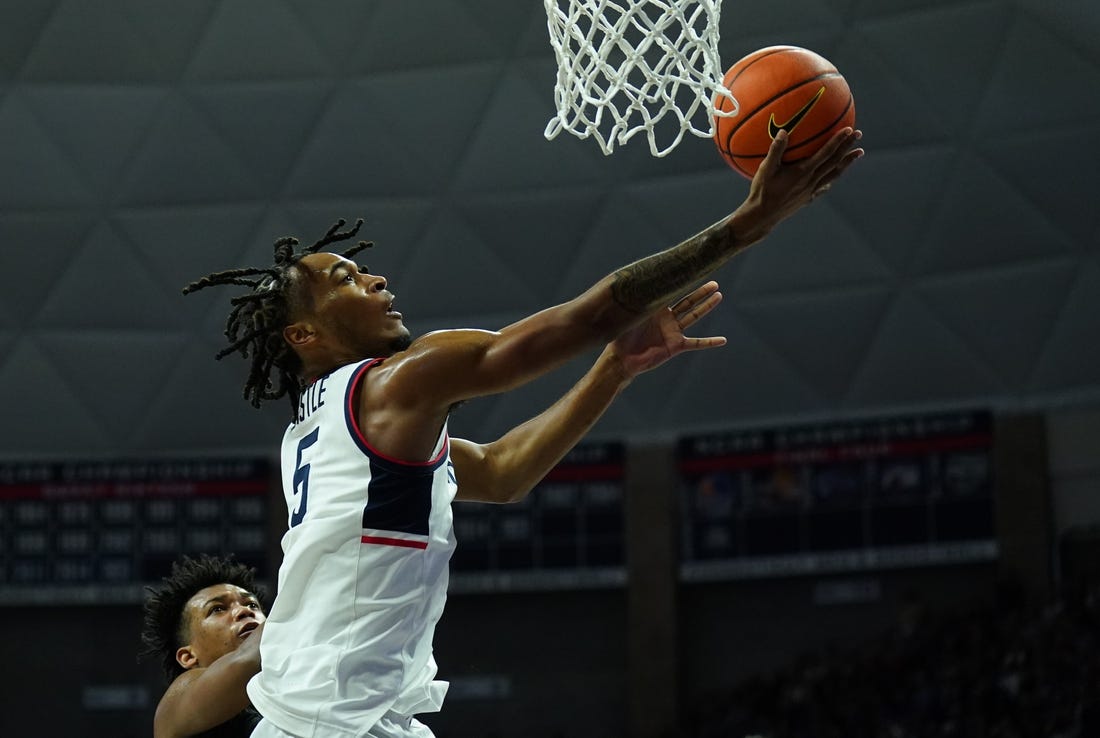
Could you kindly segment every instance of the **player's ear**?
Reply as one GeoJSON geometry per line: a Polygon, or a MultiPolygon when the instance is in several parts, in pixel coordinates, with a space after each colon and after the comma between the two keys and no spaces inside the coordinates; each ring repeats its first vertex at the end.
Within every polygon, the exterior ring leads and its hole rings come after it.
{"type": "Polygon", "coordinates": [[[316,334],[311,325],[305,321],[297,321],[286,326],[283,331],[283,337],[290,346],[295,347],[303,346],[311,342],[314,338],[316,334]]]}
{"type": "Polygon", "coordinates": [[[189,644],[177,649],[175,656],[177,661],[186,671],[196,666],[198,662],[198,658],[189,644]]]}

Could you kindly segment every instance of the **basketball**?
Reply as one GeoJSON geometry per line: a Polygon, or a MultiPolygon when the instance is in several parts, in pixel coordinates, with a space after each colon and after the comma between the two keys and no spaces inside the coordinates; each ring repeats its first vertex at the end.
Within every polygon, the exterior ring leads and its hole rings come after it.
{"type": "MultiPolygon", "coordinates": [[[[846,81],[833,64],[813,51],[794,46],[772,46],[753,52],[732,65],[724,75],[723,83],[740,105],[739,113],[731,117],[714,116],[714,140],[723,158],[735,170],[751,180],[764,159],[775,136],[784,129],[788,132],[789,140],[782,161],[788,163],[811,157],[838,130],[855,124],[854,100],[846,81]]],[[[718,94],[715,98],[715,109],[725,112],[732,110],[732,101],[718,94]]]]}

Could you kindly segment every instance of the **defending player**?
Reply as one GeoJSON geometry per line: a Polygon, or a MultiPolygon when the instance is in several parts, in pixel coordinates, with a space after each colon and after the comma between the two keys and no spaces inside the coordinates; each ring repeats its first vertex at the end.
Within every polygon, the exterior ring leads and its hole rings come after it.
{"type": "Polygon", "coordinates": [[[144,608],[143,654],[159,657],[170,685],[158,704],[154,720],[154,738],[182,738],[186,736],[203,736],[207,738],[242,738],[249,736],[261,717],[249,705],[245,684],[260,670],[260,641],[266,620],[255,585],[253,569],[230,558],[205,556],[185,557],[174,563],[170,574],[157,589],[150,589],[144,608]]]}

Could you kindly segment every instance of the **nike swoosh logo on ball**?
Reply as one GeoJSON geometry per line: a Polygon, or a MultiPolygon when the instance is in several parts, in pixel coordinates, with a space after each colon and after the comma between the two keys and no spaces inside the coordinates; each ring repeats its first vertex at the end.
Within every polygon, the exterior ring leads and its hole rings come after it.
{"type": "Polygon", "coordinates": [[[825,88],[823,85],[812,98],[798,111],[788,120],[784,123],[780,124],[776,122],[774,113],[769,117],[768,126],[768,132],[771,139],[775,138],[781,130],[786,130],[789,136],[794,129],[817,103],[825,92],[825,88]]]}

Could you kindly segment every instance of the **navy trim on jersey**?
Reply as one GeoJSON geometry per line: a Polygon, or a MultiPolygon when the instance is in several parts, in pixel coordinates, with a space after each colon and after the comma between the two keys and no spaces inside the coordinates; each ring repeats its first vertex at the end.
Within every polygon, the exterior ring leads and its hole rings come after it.
{"type": "Polygon", "coordinates": [[[367,492],[367,504],[363,513],[363,528],[425,536],[429,536],[429,520],[432,504],[433,473],[410,474],[394,472],[378,464],[372,459],[370,463],[371,477],[367,492]]]}
{"type": "Polygon", "coordinates": [[[430,532],[429,521],[432,509],[432,496],[435,474],[447,460],[449,438],[445,437],[439,454],[427,462],[406,462],[383,454],[368,442],[359,427],[354,400],[355,391],[366,372],[383,359],[369,359],[355,369],[349,379],[345,395],[344,412],[349,434],[357,446],[367,456],[370,467],[370,480],[367,490],[367,501],[362,518],[363,535],[361,543],[425,549],[430,532]],[[387,536],[387,532],[415,538],[387,536]]]}
{"type": "Polygon", "coordinates": [[[359,427],[356,413],[353,404],[355,389],[367,370],[382,362],[382,359],[367,359],[351,374],[345,394],[344,409],[345,419],[350,436],[363,453],[370,458],[372,465],[377,464],[382,468],[401,473],[408,473],[421,470],[434,471],[446,460],[450,439],[446,437],[438,454],[434,458],[424,462],[409,462],[390,457],[371,446],[362,433],[359,427]]]}

